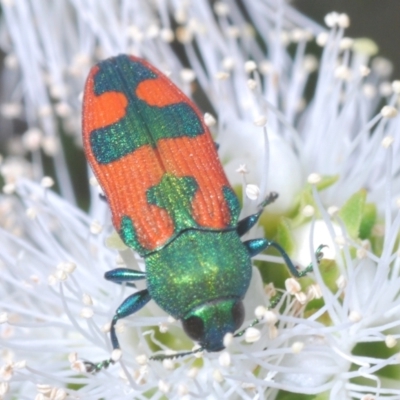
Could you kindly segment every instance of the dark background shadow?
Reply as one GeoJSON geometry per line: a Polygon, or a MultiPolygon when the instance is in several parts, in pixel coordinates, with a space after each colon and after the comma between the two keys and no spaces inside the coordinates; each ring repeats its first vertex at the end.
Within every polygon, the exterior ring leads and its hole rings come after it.
{"type": "Polygon", "coordinates": [[[325,26],[323,19],[326,14],[332,11],[349,14],[351,25],[346,31],[346,35],[353,38],[363,37],[367,37],[375,41],[379,48],[379,55],[391,60],[394,66],[393,79],[400,79],[400,50],[399,46],[400,32],[400,0],[293,0],[292,3],[296,8],[316,21],[325,26]]]}

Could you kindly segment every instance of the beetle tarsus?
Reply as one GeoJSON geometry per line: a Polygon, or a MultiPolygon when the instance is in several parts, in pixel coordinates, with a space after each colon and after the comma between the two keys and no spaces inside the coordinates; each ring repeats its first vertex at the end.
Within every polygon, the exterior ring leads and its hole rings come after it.
{"type": "Polygon", "coordinates": [[[110,365],[115,363],[115,361],[111,359],[106,359],[108,360],[104,360],[98,363],[93,363],[89,361],[84,361],[84,365],[87,373],[94,374],[98,373],[99,372],[104,369],[107,369],[110,365]]]}
{"type": "Polygon", "coordinates": [[[274,202],[278,197],[279,196],[277,192],[271,192],[265,199],[264,201],[260,203],[258,207],[259,211],[256,213],[248,216],[239,221],[236,230],[239,236],[243,236],[246,233],[256,224],[262,213],[264,208],[268,205],[274,202]]]}

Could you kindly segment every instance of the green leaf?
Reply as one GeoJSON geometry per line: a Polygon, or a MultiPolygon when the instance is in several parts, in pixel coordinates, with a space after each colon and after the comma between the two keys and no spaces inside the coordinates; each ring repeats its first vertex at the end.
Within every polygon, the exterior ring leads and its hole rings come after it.
{"type": "Polygon", "coordinates": [[[331,397],[329,397],[329,392],[326,392],[318,394],[314,394],[310,395],[306,394],[292,393],[280,390],[276,399],[277,400],[327,400],[331,397]]]}
{"type": "MultiPolygon", "coordinates": [[[[318,210],[313,197],[312,188],[312,184],[307,184],[304,188],[298,195],[295,202],[296,206],[293,210],[289,215],[292,220],[292,226],[297,227],[309,221],[312,217],[305,216],[302,212],[306,206],[310,206],[314,207],[316,213],[318,214],[318,210]]],[[[335,183],[338,179],[340,175],[336,175],[332,176],[322,176],[320,181],[315,185],[318,191],[321,191],[329,187],[335,183]]]]}
{"type": "Polygon", "coordinates": [[[128,248],[124,243],[117,232],[115,231],[114,231],[106,238],[105,243],[106,247],[113,249],[120,250],[120,251],[125,250],[128,248]]]}
{"type": "Polygon", "coordinates": [[[366,197],[367,193],[365,189],[362,189],[350,197],[339,212],[340,217],[344,223],[348,233],[351,238],[355,239],[359,237],[360,228],[364,213],[366,197]]]}
{"type": "Polygon", "coordinates": [[[359,230],[359,236],[361,239],[365,239],[369,237],[371,234],[372,229],[375,224],[377,220],[377,210],[375,204],[370,203],[366,204],[365,203],[364,211],[361,222],[359,230]]]}
{"type": "Polygon", "coordinates": [[[324,190],[325,189],[331,186],[338,181],[339,177],[339,175],[328,175],[326,176],[322,176],[320,181],[315,185],[318,191],[324,190]]]}
{"type": "Polygon", "coordinates": [[[279,222],[277,226],[277,230],[276,233],[274,240],[280,244],[285,250],[289,254],[293,251],[294,247],[294,243],[291,231],[292,231],[292,228],[289,219],[282,217],[279,222]]]}

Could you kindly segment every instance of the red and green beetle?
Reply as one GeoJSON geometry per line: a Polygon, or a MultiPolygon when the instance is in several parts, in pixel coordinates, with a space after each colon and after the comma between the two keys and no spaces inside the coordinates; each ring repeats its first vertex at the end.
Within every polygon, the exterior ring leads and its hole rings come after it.
{"type": "MultiPolygon", "coordinates": [[[[223,339],[227,333],[233,333],[239,329],[244,319],[243,298],[248,288],[252,274],[251,257],[271,246],[280,251],[293,276],[302,276],[311,268],[299,273],[283,249],[275,242],[265,239],[259,239],[242,242],[239,238],[255,225],[265,205],[276,198],[274,194],[261,204],[259,212],[239,221],[240,205],[219,160],[215,144],[199,110],[165,75],[143,59],[126,55],[121,55],[105,60],[93,67],[87,79],[83,102],[83,139],[86,156],[110,206],[114,226],[124,242],[143,257],[146,265],[146,273],[121,267],[105,273],[105,279],[118,283],[146,279],[147,289],[133,293],[117,309],[111,325],[111,339],[114,350],[120,348],[114,327],[117,321],[138,311],[151,299],[175,319],[181,320],[186,334],[200,344],[200,350],[215,352],[224,348],[223,339]]],[[[94,366],[95,371],[107,365],[108,361],[94,366]]]]}

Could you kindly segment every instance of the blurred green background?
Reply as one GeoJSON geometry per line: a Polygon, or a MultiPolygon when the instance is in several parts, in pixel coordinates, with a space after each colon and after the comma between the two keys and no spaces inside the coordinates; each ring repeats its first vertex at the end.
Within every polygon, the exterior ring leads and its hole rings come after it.
{"type": "Polygon", "coordinates": [[[368,37],[374,40],[379,47],[379,54],[391,60],[394,66],[393,79],[400,79],[400,53],[399,49],[400,35],[400,0],[293,0],[292,3],[296,8],[318,22],[324,25],[324,16],[331,11],[335,11],[348,14],[351,20],[351,24],[346,33],[347,36],[355,38],[362,37],[368,37]]]}

